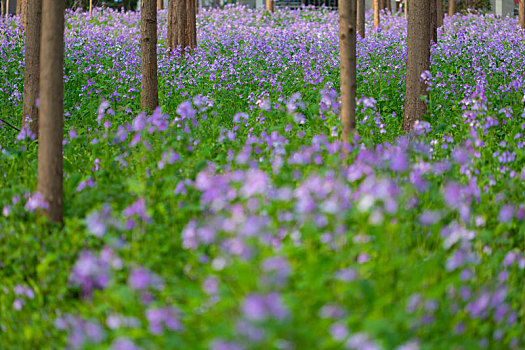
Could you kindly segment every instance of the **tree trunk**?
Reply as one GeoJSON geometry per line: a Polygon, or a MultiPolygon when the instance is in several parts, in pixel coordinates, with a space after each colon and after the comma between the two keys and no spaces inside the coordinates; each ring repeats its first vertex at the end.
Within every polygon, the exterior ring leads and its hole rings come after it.
{"type": "Polygon", "coordinates": [[[157,0],[157,10],[162,10],[163,8],[163,0],[157,0]]]}
{"type": "MultiPolygon", "coordinates": [[[[27,18],[28,4],[28,0],[17,0],[21,2],[21,24],[26,31],[27,29],[27,18]]],[[[40,2],[41,4],[41,1],[40,2]]]]}
{"type": "Polygon", "coordinates": [[[6,17],[8,17],[8,16],[10,12],[9,13],[10,9],[9,11],[10,7],[10,0],[6,0],[6,10],[5,8],[6,17]]]}
{"type": "Polygon", "coordinates": [[[357,88],[356,81],[356,20],[357,10],[356,1],[341,1],[339,4],[339,26],[340,58],[341,92],[342,111],[341,115],[342,121],[342,142],[346,144],[350,141],[351,136],[356,132],[356,92],[357,88]]]}
{"type": "Polygon", "coordinates": [[[525,0],[520,0],[519,4],[519,8],[520,24],[521,29],[525,29],[525,0]]]}
{"type": "Polygon", "coordinates": [[[407,47],[406,88],[404,106],[403,130],[411,130],[414,126],[415,122],[426,112],[426,103],[419,97],[427,95],[425,83],[421,81],[421,74],[430,69],[430,38],[431,36],[429,23],[430,15],[430,1],[410,1],[410,12],[408,20],[407,47]]]}
{"type": "Polygon", "coordinates": [[[141,106],[144,111],[152,112],[158,105],[158,91],[157,68],[157,21],[156,0],[142,0],[141,5],[141,73],[142,77],[141,86],[141,106]]]}
{"type": "Polygon", "coordinates": [[[455,0],[449,0],[448,12],[448,16],[451,17],[453,17],[455,13],[455,0]]]}
{"type": "Polygon", "coordinates": [[[65,1],[43,0],[42,7],[42,14],[40,64],[40,107],[38,161],[38,182],[37,191],[41,193],[48,206],[44,211],[51,221],[58,222],[63,222],[63,182],[62,151],[63,129],[63,94],[64,38],[64,15],[65,1]]]}
{"type": "Polygon", "coordinates": [[[437,43],[437,5],[436,0],[430,0],[430,19],[429,23],[431,36],[431,40],[435,43],[437,43]]]}
{"type": "Polygon", "coordinates": [[[408,5],[408,0],[404,0],[404,16],[406,21],[408,18],[408,9],[409,3],[408,5]]]}
{"type": "Polygon", "coordinates": [[[365,25],[365,1],[363,0],[357,0],[357,33],[363,38],[365,38],[366,34],[365,25]]]}
{"type": "Polygon", "coordinates": [[[196,9],[194,0],[186,0],[187,2],[186,6],[187,24],[187,46],[193,49],[197,46],[196,33],[196,9]]]}
{"type": "Polygon", "coordinates": [[[391,7],[391,0],[386,0],[386,8],[388,12],[391,12],[392,8],[391,7]]]}
{"type": "Polygon", "coordinates": [[[374,27],[378,28],[380,23],[380,18],[379,13],[380,7],[379,0],[373,0],[374,18],[374,27]]]}
{"type": "Polygon", "coordinates": [[[17,16],[21,15],[22,0],[17,0],[16,5],[16,14],[17,16]]]}
{"type": "Polygon", "coordinates": [[[443,17],[444,19],[443,11],[443,7],[442,0],[436,0],[437,16],[437,27],[439,28],[443,26],[443,17]]]}
{"type": "Polygon", "coordinates": [[[5,9],[3,0],[0,0],[0,12],[2,19],[5,15],[5,9]]]}
{"type": "Polygon", "coordinates": [[[22,125],[29,125],[30,130],[38,137],[38,110],[36,103],[38,96],[40,80],[39,78],[40,60],[41,27],[42,19],[42,0],[27,0],[27,15],[28,19],[25,36],[25,62],[23,100],[23,114],[22,125]]]}
{"type": "Polygon", "coordinates": [[[274,12],[274,1],[272,0],[266,0],[266,11],[270,12],[274,12]]]}
{"type": "Polygon", "coordinates": [[[92,10],[93,8],[92,4],[92,0],[89,0],[89,15],[92,16],[92,10]]]}
{"type": "Polygon", "coordinates": [[[178,42],[177,15],[177,6],[178,0],[169,0],[168,5],[167,33],[167,42],[168,56],[176,49],[179,44],[178,42]]]}

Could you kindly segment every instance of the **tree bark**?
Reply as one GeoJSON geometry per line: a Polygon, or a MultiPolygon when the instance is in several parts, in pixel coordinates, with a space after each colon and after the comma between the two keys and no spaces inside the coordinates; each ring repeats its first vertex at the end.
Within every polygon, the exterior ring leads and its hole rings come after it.
{"type": "Polygon", "coordinates": [[[177,10],[178,12],[177,6],[178,0],[169,0],[168,5],[168,9],[167,32],[167,47],[168,51],[167,52],[169,56],[177,48],[178,44],[178,40],[177,17],[177,10]]]}
{"type": "Polygon", "coordinates": [[[444,19],[443,11],[443,7],[442,0],[436,0],[437,18],[437,27],[439,28],[443,26],[443,17],[444,19]]]}
{"type": "Polygon", "coordinates": [[[356,1],[341,1],[339,4],[339,25],[340,59],[341,91],[342,113],[341,112],[342,124],[342,142],[346,144],[356,131],[356,92],[357,88],[356,81],[356,23],[357,7],[356,1]]]}
{"type": "Polygon", "coordinates": [[[391,0],[386,0],[386,10],[387,8],[388,12],[391,12],[392,8],[391,7],[391,0]]]}
{"type": "Polygon", "coordinates": [[[40,60],[40,107],[38,161],[38,182],[37,191],[41,193],[48,206],[43,212],[54,222],[63,222],[63,169],[62,165],[63,115],[63,94],[64,38],[64,15],[65,1],[43,0],[42,9],[41,43],[40,60]]]}
{"type": "Polygon", "coordinates": [[[157,66],[157,21],[156,0],[142,0],[141,5],[141,73],[142,77],[141,86],[141,106],[144,111],[152,112],[158,105],[158,89],[157,66]]]}
{"type": "Polygon", "coordinates": [[[525,29],[525,0],[520,0],[519,5],[520,26],[521,29],[525,29]]]}
{"type": "Polygon", "coordinates": [[[408,0],[404,0],[404,16],[406,21],[408,18],[408,9],[409,3],[408,5],[408,0]]]}
{"type": "Polygon", "coordinates": [[[266,0],[266,11],[270,12],[274,12],[274,1],[272,0],[266,0]]]}
{"type": "Polygon", "coordinates": [[[30,130],[38,137],[38,109],[36,105],[36,101],[38,97],[40,78],[39,72],[40,66],[40,52],[42,13],[42,0],[27,0],[27,13],[28,19],[25,36],[25,62],[24,79],[22,125],[29,125],[30,130]]]}
{"type": "Polygon", "coordinates": [[[196,34],[196,9],[194,0],[187,0],[186,6],[187,24],[187,45],[190,49],[194,49],[197,45],[196,34]]]}
{"type": "Polygon", "coordinates": [[[92,10],[93,8],[92,4],[92,0],[89,0],[89,15],[92,16],[92,10]]]}
{"type": "Polygon", "coordinates": [[[0,9],[1,17],[3,18],[5,15],[5,9],[3,0],[0,0],[0,9]]]}
{"type": "Polygon", "coordinates": [[[436,0],[429,0],[430,4],[430,19],[429,23],[431,36],[431,40],[435,43],[437,43],[437,4],[436,0]]]}
{"type": "Polygon", "coordinates": [[[28,0],[17,0],[21,2],[21,14],[20,12],[21,18],[21,24],[26,31],[27,29],[27,18],[28,4],[28,0]]]}
{"type": "Polygon", "coordinates": [[[163,0],[157,0],[157,10],[162,10],[163,8],[163,0]]]}
{"type": "Polygon", "coordinates": [[[16,5],[16,16],[21,15],[21,12],[22,0],[17,0],[16,5]]]}
{"type": "Polygon", "coordinates": [[[379,0],[373,0],[374,18],[374,27],[378,28],[380,23],[380,16],[379,12],[380,8],[379,0]]]}
{"type": "Polygon", "coordinates": [[[430,1],[410,1],[410,12],[408,20],[407,47],[406,86],[404,108],[403,130],[411,130],[414,126],[415,122],[426,112],[426,103],[419,97],[427,95],[425,83],[421,81],[421,74],[430,69],[430,27],[428,23],[430,18],[430,1]]]}
{"type": "Polygon", "coordinates": [[[365,38],[366,34],[365,25],[365,1],[363,0],[357,0],[357,33],[363,38],[365,38]]]}
{"type": "Polygon", "coordinates": [[[448,12],[448,16],[451,17],[453,17],[455,13],[455,0],[449,0],[448,12]]]}
{"type": "Polygon", "coordinates": [[[6,16],[7,18],[9,14],[10,4],[10,0],[6,0],[6,6],[5,13],[6,11],[6,16]]]}

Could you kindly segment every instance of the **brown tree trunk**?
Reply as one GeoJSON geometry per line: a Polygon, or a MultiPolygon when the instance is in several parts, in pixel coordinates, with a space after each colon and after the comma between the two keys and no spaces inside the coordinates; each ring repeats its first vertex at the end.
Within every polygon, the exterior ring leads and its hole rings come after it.
{"type": "Polygon", "coordinates": [[[0,0],[0,12],[2,19],[5,15],[5,9],[3,0],[0,0]]]}
{"type": "Polygon", "coordinates": [[[196,9],[194,0],[186,0],[187,2],[186,6],[187,24],[187,46],[193,49],[197,46],[196,33],[196,9]]]}
{"type": "Polygon", "coordinates": [[[271,12],[275,11],[274,10],[274,1],[272,0],[266,0],[266,11],[271,12]]]}
{"type": "Polygon", "coordinates": [[[437,27],[439,28],[443,26],[443,17],[444,19],[443,11],[443,7],[442,0],[436,0],[437,16],[437,27]]]}
{"type": "Polygon", "coordinates": [[[6,0],[6,18],[9,15],[10,11],[10,0],[6,0]]]}
{"type": "Polygon", "coordinates": [[[365,38],[366,34],[365,25],[365,1],[363,0],[357,0],[357,33],[363,38],[365,38]]]}
{"type": "Polygon", "coordinates": [[[25,36],[25,62],[24,79],[23,102],[23,112],[22,125],[29,124],[29,128],[33,132],[35,136],[38,136],[38,109],[36,105],[36,101],[38,97],[39,86],[40,82],[39,76],[40,62],[40,52],[42,13],[42,0],[27,0],[27,13],[28,19],[25,36]]]}
{"type": "Polygon", "coordinates": [[[38,182],[37,191],[41,193],[48,206],[45,210],[45,214],[54,222],[63,222],[63,173],[62,160],[63,120],[63,76],[64,54],[64,15],[65,1],[43,0],[42,7],[42,14],[40,64],[40,107],[38,161],[38,182]]]}
{"type": "Polygon", "coordinates": [[[411,130],[416,122],[426,111],[426,103],[419,97],[427,95],[425,83],[421,81],[421,74],[430,69],[430,38],[431,36],[429,23],[430,15],[430,1],[410,1],[410,12],[408,20],[407,47],[406,86],[404,109],[403,130],[411,130]]]}
{"type": "Polygon", "coordinates": [[[162,10],[163,8],[163,0],[157,0],[157,10],[162,10]]]}
{"type": "Polygon", "coordinates": [[[521,29],[525,29],[525,0],[520,0],[519,5],[520,26],[521,29]]]}
{"type": "Polygon", "coordinates": [[[22,0],[17,0],[16,5],[16,14],[17,16],[21,15],[21,12],[22,0]]]}
{"type": "Polygon", "coordinates": [[[17,0],[21,2],[21,24],[26,31],[27,29],[27,16],[28,4],[28,0],[17,0]]]}
{"type": "Polygon", "coordinates": [[[356,131],[356,92],[357,88],[356,81],[356,24],[357,7],[356,1],[341,1],[339,4],[339,22],[340,62],[341,96],[342,110],[341,114],[342,122],[342,142],[347,144],[352,136],[356,131]]]}
{"type": "Polygon", "coordinates": [[[167,52],[169,56],[177,48],[178,44],[177,17],[176,19],[177,11],[177,4],[178,0],[169,0],[168,5],[167,33],[167,52]]]}
{"type": "Polygon", "coordinates": [[[388,12],[391,12],[392,8],[391,7],[391,0],[386,0],[386,10],[387,8],[388,12]]]}
{"type": "Polygon", "coordinates": [[[156,0],[142,0],[141,5],[141,73],[142,77],[141,86],[141,106],[144,111],[152,112],[158,105],[158,91],[157,68],[157,21],[156,0]]]}
{"type": "Polygon", "coordinates": [[[89,15],[92,16],[92,11],[93,7],[92,0],[89,0],[89,15]]]}
{"type": "Polygon", "coordinates": [[[455,0],[449,0],[448,12],[448,16],[451,17],[453,17],[455,13],[455,0]]]}
{"type": "Polygon", "coordinates": [[[374,18],[374,27],[379,27],[380,22],[380,18],[379,13],[380,7],[379,0],[373,0],[374,18]]]}
{"type": "Polygon", "coordinates": [[[431,40],[435,43],[437,43],[437,5],[436,0],[429,0],[430,4],[430,19],[429,23],[431,36],[431,40]]]}
{"type": "Polygon", "coordinates": [[[408,9],[409,3],[408,5],[408,0],[404,0],[404,16],[406,21],[408,18],[408,9]]]}

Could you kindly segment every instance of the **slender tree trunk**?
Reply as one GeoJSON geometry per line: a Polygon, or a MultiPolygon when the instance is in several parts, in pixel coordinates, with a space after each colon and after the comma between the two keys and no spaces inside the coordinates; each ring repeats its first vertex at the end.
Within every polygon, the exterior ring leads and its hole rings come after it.
{"type": "Polygon", "coordinates": [[[157,10],[162,10],[163,8],[163,0],[157,0],[157,10]]]}
{"type": "Polygon", "coordinates": [[[6,18],[9,15],[10,11],[10,0],[6,0],[6,18]]]}
{"type": "Polygon", "coordinates": [[[392,11],[391,4],[391,0],[386,0],[386,8],[388,12],[391,12],[392,11]]]}
{"type": "Polygon", "coordinates": [[[416,122],[426,111],[426,103],[419,97],[427,95],[425,83],[421,81],[421,74],[430,69],[430,38],[431,36],[429,23],[430,15],[430,1],[410,1],[410,14],[408,20],[407,49],[406,88],[404,106],[404,111],[403,130],[411,130],[416,122]]]}
{"type": "Polygon", "coordinates": [[[519,4],[519,8],[520,24],[521,29],[525,29],[525,0],[520,0],[519,4]]]}
{"type": "Polygon", "coordinates": [[[356,81],[356,25],[357,5],[356,1],[341,1],[339,4],[339,18],[340,56],[341,92],[342,112],[341,116],[342,120],[342,143],[348,143],[351,137],[356,131],[356,92],[357,88],[356,81]]]}
{"type": "Polygon", "coordinates": [[[89,15],[92,16],[92,11],[93,7],[92,0],[89,0],[89,15]]]}
{"type": "Polygon", "coordinates": [[[365,0],[357,0],[357,33],[363,38],[365,38],[366,34],[365,25],[365,0]]]}
{"type": "Polygon", "coordinates": [[[42,0],[27,0],[27,15],[28,19],[25,36],[25,62],[24,79],[23,102],[23,116],[22,125],[28,124],[31,131],[38,137],[38,109],[36,106],[40,82],[39,76],[40,62],[41,22],[42,24],[42,0]]]}
{"type": "Polygon", "coordinates": [[[22,0],[17,0],[16,5],[16,14],[17,16],[21,15],[21,12],[22,0]]]}
{"type": "Polygon", "coordinates": [[[63,222],[63,171],[62,162],[63,118],[63,76],[64,54],[64,15],[65,1],[49,0],[43,0],[42,7],[42,14],[40,64],[40,107],[38,161],[38,184],[37,189],[43,196],[48,205],[45,213],[53,222],[63,222]]]}
{"type": "Polygon", "coordinates": [[[167,40],[168,56],[177,48],[179,44],[178,39],[178,29],[177,24],[178,4],[182,1],[178,0],[169,0],[168,5],[168,9],[167,32],[167,40]]]}
{"type": "Polygon", "coordinates": [[[156,0],[142,0],[141,5],[141,72],[142,76],[141,87],[141,105],[143,110],[151,112],[158,106],[158,91],[157,68],[157,21],[156,0]]]}
{"type": "Polygon", "coordinates": [[[187,44],[192,50],[197,46],[196,33],[196,9],[194,0],[187,0],[186,8],[187,12],[186,11],[187,17],[187,44]]]}
{"type": "Polygon", "coordinates": [[[437,27],[439,28],[443,26],[443,17],[444,19],[443,11],[443,7],[442,0],[436,0],[437,16],[437,27]]]}
{"type": "Polygon", "coordinates": [[[449,0],[448,12],[448,16],[451,17],[453,17],[455,13],[455,0],[449,0]]]}
{"type": "Polygon", "coordinates": [[[378,28],[380,23],[380,13],[379,15],[380,7],[379,0],[373,0],[374,18],[374,27],[378,28]]]}
{"type": "Polygon", "coordinates": [[[266,0],[266,11],[271,12],[275,11],[274,10],[274,1],[272,0],[266,0]]]}
{"type": "Polygon", "coordinates": [[[3,18],[5,15],[5,10],[4,1],[2,0],[0,0],[0,7],[1,17],[3,18]]]}
{"type": "Polygon", "coordinates": [[[406,21],[408,18],[408,9],[409,3],[408,5],[408,0],[404,0],[404,16],[406,21]]]}
{"type": "Polygon", "coordinates": [[[430,19],[429,23],[431,36],[431,40],[435,43],[437,43],[437,7],[436,0],[429,0],[430,3],[430,19]]]}
{"type": "Polygon", "coordinates": [[[21,11],[20,16],[21,14],[21,24],[26,31],[27,29],[27,18],[28,4],[28,0],[17,0],[21,2],[21,11]]]}

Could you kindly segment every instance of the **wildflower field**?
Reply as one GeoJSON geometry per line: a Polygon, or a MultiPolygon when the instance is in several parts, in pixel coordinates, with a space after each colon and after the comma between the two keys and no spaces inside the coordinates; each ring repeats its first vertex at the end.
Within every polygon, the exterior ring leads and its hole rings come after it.
{"type": "MultiPolygon", "coordinates": [[[[358,38],[358,134],[350,145],[340,144],[338,14],[327,9],[278,10],[273,14],[233,5],[224,9],[198,9],[198,49],[187,54],[166,55],[166,11],[159,12],[159,91],[161,108],[149,115],[140,112],[139,21],[138,13],[96,9],[92,18],[85,12],[66,13],[64,184],[65,226],[51,226],[38,213],[42,198],[35,194],[38,144],[28,130],[17,131],[0,123],[0,349],[203,349],[220,350],[265,349],[525,349],[525,113],[525,36],[514,19],[468,13],[446,18],[437,43],[432,45],[431,71],[422,75],[429,87],[428,112],[410,137],[401,133],[406,55],[406,22],[402,15],[383,14],[380,30],[375,30],[369,17],[365,39],[358,38]]],[[[24,44],[18,17],[0,21],[0,118],[19,126],[21,118],[24,44]]]]}

